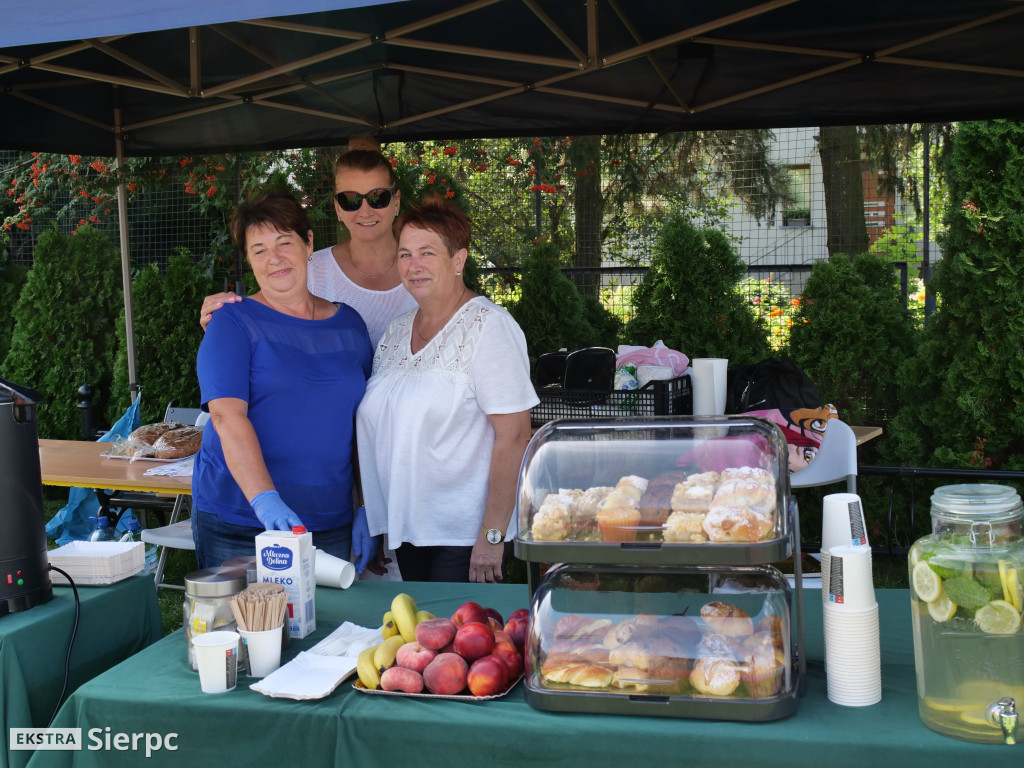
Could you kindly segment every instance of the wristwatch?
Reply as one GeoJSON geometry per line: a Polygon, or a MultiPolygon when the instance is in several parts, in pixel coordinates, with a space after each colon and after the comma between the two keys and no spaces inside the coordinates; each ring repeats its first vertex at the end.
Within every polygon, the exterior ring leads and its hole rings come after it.
{"type": "Polygon", "coordinates": [[[499,529],[493,528],[488,529],[485,525],[481,525],[481,530],[485,532],[486,540],[491,544],[497,544],[503,542],[504,534],[499,529]]]}

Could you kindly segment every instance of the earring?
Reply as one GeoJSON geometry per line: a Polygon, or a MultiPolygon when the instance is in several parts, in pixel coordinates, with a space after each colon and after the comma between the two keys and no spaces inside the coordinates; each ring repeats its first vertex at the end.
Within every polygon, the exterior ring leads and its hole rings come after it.
{"type": "Polygon", "coordinates": [[[312,254],[307,258],[308,263],[309,262],[312,262],[313,259],[312,254]]]}
{"type": "Polygon", "coordinates": [[[457,276],[461,276],[462,273],[461,270],[460,271],[456,271],[455,274],[457,276]]]}

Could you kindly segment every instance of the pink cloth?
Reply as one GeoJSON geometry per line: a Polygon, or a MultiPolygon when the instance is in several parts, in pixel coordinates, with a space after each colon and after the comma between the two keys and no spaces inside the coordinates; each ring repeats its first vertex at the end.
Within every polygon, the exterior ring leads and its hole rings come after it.
{"type": "Polygon", "coordinates": [[[667,366],[672,368],[674,377],[681,376],[686,370],[689,365],[689,359],[685,354],[666,347],[660,339],[651,347],[642,347],[623,345],[619,345],[616,367],[620,367],[624,365],[648,365],[667,366]]]}

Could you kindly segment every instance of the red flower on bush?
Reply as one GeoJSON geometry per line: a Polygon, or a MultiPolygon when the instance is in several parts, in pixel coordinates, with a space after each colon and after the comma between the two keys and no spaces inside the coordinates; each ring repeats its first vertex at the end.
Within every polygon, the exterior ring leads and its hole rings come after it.
{"type": "Polygon", "coordinates": [[[206,193],[208,197],[214,197],[216,193],[218,188],[215,186],[210,186],[206,193]]]}
{"type": "Polygon", "coordinates": [[[514,166],[518,166],[522,164],[521,161],[515,159],[511,157],[510,156],[507,160],[508,164],[514,166]]]}
{"type": "Polygon", "coordinates": [[[102,173],[108,170],[109,166],[105,164],[98,159],[90,163],[90,167],[97,172],[102,173]]]}
{"type": "Polygon", "coordinates": [[[78,155],[69,155],[69,158],[72,164],[79,164],[80,160],[80,156],[78,155]]]}
{"type": "Polygon", "coordinates": [[[444,154],[448,156],[455,155],[458,151],[458,146],[449,146],[444,149],[444,154]]]}

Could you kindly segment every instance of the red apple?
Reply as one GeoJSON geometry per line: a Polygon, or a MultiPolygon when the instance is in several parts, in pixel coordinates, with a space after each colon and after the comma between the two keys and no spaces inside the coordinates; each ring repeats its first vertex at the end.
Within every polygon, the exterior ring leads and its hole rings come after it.
{"type": "Polygon", "coordinates": [[[507,665],[509,676],[509,680],[515,680],[523,670],[523,660],[518,650],[510,639],[501,639],[496,642],[492,651],[492,655],[501,659],[507,665]]]}
{"type": "Polygon", "coordinates": [[[455,652],[470,662],[490,654],[494,646],[494,636],[492,630],[485,624],[478,622],[470,622],[461,626],[456,633],[453,643],[455,652]]]}
{"type": "Polygon", "coordinates": [[[416,640],[425,648],[436,650],[443,648],[451,642],[455,635],[457,628],[454,622],[447,618],[442,617],[421,622],[417,624],[414,631],[416,640]]]}
{"type": "Polygon", "coordinates": [[[507,665],[500,658],[489,655],[478,659],[469,667],[467,678],[467,685],[474,696],[489,696],[499,694],[505,690],[509,682],[507,665]]]}
{"type": "Polygon", "coordinates": [[[425,668],[437,655],[437,651],[423,647],[419,642],[411,642],[403,645],[398,649],[395,660],[396,665],[400,667],[422,673],[425,668]]]}
{"type": "Polygon", "coordinates": [[[423,673],[424,684],[431,693],[442,695],[454,695],[460,693],[466,686],[468,667],[467,662],[459,655],[452,653],[441,653],[427,665],[423,673]]]}
{"type": "Polygon", "coordinates": [[[511,638],[513,642],[522,654],[524,650],[528,632],[528,618],[522,618],[510,619],[505,625],[504,630],[511,638]]]}
{"type": "Polygon", "coordinates": [[[474,622],[479,622],[488,625],[487,615],[482,607],[478,604],[469,600],[460,606],[450,618],[457,626],[461,626],[467,623],[474,622]]]}

